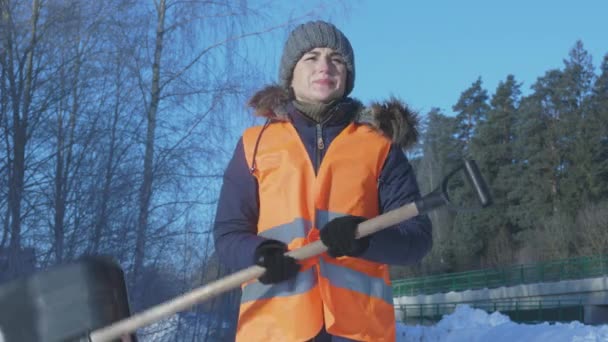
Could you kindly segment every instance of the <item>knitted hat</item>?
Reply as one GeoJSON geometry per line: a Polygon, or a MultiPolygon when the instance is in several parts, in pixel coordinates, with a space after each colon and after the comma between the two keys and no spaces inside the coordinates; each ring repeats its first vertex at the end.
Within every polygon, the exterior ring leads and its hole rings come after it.
{"type": "Polygon", "coordinates": [[[351,44],[345,35],[332,24],[322,21],[312,21],[300,25],[291,32],[285,44],[281,61],[279,72],[279,81],[282,86],[287,89],[290,87],[295,65],[304,54],[316,48],[330,48],[341,54],[346,64],[347,73],[345,91],[344,96],[347,96],[352,90],[354,86],[355,74],[355,68],[354,53],[351,44]]]}

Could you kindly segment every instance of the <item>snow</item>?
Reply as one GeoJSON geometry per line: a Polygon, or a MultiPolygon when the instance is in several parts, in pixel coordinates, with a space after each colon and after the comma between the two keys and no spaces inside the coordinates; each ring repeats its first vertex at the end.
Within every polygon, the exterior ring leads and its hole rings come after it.
{"type": "MultiPolygon", "coordinates": [[[[576,321],[569,323],[557,323],[521,324],[513,322],[506,316],[498,312],[489,314],[483,310],[472,308],[467,305],[458,305],[450,315],[446,315],[436,324],[432,326],[410,326],[399,323],[397,325],[397,342],[504,342],[596,342],[608,342],[608,325],[590,326],[576,321]]],[[[139,332],[139,340],[143,342],[161,342],[181,340],[178,336],[183,335],[185,329],[183,325],[178,334],[177,323],[179,316],[175,315],[167,319],[148,326],[139,332]]],[[[4,341],[0,331],[0,342],[4,341]]],[[[198,331],[199,337],[202,331],[198,331]]]]}
{"type": "Polygon", "coordinates": [[[521,324],[513,322],[506,316],[496,312],[490,314],[482,310],[472,308],[467,305],[458,305],[452,314],[444,316],[441,321],[432,326],[408,326],[397,323],[397,341],[404,342],[414,341],[419,342],[480,342],[484,341],[499,342],[525,341],[530,342],[585,342],[608,341],[608,325],[592,326],[575,321],[570,323],[557,323],[521,324]]]}

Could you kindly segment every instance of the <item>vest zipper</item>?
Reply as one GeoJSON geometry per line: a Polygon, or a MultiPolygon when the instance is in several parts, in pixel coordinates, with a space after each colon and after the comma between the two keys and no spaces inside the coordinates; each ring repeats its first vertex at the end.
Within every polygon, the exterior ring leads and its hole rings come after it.
{"type": "Polygon", "coordinates": [[[321,155],[322,151],[325,147],[322,135],[322,124],[318,123],[316,126],[316,157],[315,170],[315,174],[319,173],[318,172],[319,167],[320,169],[321,155]]]}
{"type": "Polygon", "coordinates": [[[325,148],[325,144],[323,140],[323,133],[322,135],[323,126],[329,121],[342,105],[339,103],[330,111],[325,119],[321,122],[316,124],[316,139],[315,168],[315,175],[317,175],[319,170],[322,157],[322,152],[325,148]]]}

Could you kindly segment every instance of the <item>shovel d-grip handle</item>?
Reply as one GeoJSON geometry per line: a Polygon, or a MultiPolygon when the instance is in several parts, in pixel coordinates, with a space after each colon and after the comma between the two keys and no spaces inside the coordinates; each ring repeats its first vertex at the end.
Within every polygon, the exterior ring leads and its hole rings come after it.
{"type": "Polygon", "coordinates": [[[464,160],[462,163],[445,177],[439,187],[415,202],[419,213],[423,214],[440,207],[445,206],[449,209],[455,211],[472,211],[487,207],[492,204],[492,198],[486,183],[478,168],[477,163],[473,160],[464,160]],[[478,206],[468,207],[458,206],[450,200],[447,190],[450,179],[461,171],[463,171],[478,200],[478,206]]]}
{"type": "MultiPolygon", "coordinates": [[[[242,270],[192,290],[182,295],[107,326],[90,333],[89,340],[93,342],[111,341],[133,332],[138,329],[170,316],[226,292],[239,287],[243,284],[256,279],[264,274],[265,268],[255,265],[242,270]]],[[[476,190],[478,198],[484,207],[489,205],[491,200],[483,179],[473,161],[465,161],[463,165],[451,173],[444,181],[441,188],[425,196],[420,200],[406,205],[365,221],[358,225],[356,236],[358,238],[366,236],[398,224],[411,218],[450,203],[447,194],[447,180],[458,171],[463,169],[476,190]]],[[[299,248],[285,253],[297,260],[303,260],[320,254],[326,251],[327,247],[319,240],[299,248]]]]}

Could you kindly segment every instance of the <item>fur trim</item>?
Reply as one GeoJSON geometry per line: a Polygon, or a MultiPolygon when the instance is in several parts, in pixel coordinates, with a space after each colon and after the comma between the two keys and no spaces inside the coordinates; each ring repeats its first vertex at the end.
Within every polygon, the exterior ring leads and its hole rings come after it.
{"type": "Polygon", "coordinates": [[[264,88],[253,95],[247,104],[254,109],[254,114],[257,116],[269,119],[288,120],[287,105],[291,100],[288,91],[283,87],[276,85],[272,85],[264,88]]]}
{"type": "MultiPolygon", "coordinates": [[[[418,127],[419,123],[418,115],[414,112],[403,102],[393,97],[388,100],[383,102],[373,102],[367,107],[363,106],[358,100],[352,100],[355,108],[356,114],[353,119],[357,122],[366,124],[373,128],[388,138],[395,144],[405,149],[409,149],[415,145],[419,137],[418,127]]],[[[254,109],[254,114],[264,118],[283,121],[288,120],[287,106],[291,100],[290,94],[283,87],[276,85],[266,87],[259,91],[249,100],[248,105],[254,109]]]]}
{"type": "Polygon", "coordinates": [[[394,143],[407,150],[417,143],[419,136],[418,128],[419,124],[418,114],[414,112],[403,102],[393,97],[388,100],[381,103],[373,102],[369,107],[365,108],[359,112],[356,119],[358,122],[367,123],[387,137],[394,143]]]}

